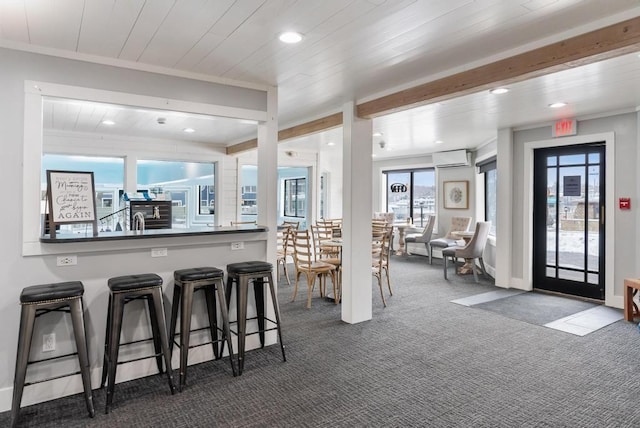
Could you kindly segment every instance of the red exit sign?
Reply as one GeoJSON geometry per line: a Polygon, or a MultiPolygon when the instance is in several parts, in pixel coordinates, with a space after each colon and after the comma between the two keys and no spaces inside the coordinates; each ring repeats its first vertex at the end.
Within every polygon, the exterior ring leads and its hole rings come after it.
{"type": "Polygon", "coordinates": [[[568,119],[564,119],[554,123],[553,128],[553,137],[557,137],[568,136],[577,134],[577,122],[574,118],[573,120],[568,119]]]}

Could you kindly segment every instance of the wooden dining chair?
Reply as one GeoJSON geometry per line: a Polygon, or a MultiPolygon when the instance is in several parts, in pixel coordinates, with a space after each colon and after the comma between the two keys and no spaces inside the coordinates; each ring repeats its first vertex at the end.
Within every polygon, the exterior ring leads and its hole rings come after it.
{"type": "Polygon", "coordinates": [[[277,277],[279,281],[281,274],[281,267],[287,281],[288,285],[291,285],[288,273],[287,264],[289,257],[293,257],[293,249],[290,245],[291,233],[292,227],[284,227],[277,231],[277,277]]]}
{"type": "Polygon", "coordinates": [[[386,227],[382,228],[372,228],[372,274],[377,280],[384,308],[387,306],[382,283],[382,275],[386,272],[387,285],[390,295],[393,296],[389,275],[389,262],[390,248],[389,241],[391,234],[392,227],[386,227]]]}
{"type": "Polygon", "coordinates": [[[312,240],[308,230],[294,230],[292,233],[293,237],[294,253],[294,260],[296,275],[293,294],[291,301],[295,301],[298,289],[298,283],[302,274],[306,276],[308,290],[307,297],[307,308],[311,307],[312,294],[315,286],[316,277],[319,281],[320,296],[324,298],[324,290],[327,277],[331,278],[334,289],[334,300],[339,303],[339,293],[338,286],[335,274],[336,270],[335,266],[329,263],[322,261],[316,261],[312,245],[312,240]]]}

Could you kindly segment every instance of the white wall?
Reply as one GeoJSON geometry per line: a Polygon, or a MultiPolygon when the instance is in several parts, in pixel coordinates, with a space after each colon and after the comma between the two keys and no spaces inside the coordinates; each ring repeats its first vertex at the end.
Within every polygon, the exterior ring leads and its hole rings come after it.
{"type": "MultiPolygon", "coordinates": [[[[615,137],[614,194],[606,196],[615,204],[619,197],[632,197],[632,209],[628,211],[619,210],[616,204],[613,208],[614,216],[612,223],[613,227],[609,227],[606,232],[606,242],[612,244],[614,255],[606,254],[613,262],[606,265],[607,272],[613,273],[611,281],[607,281],[605,286],[612,297],[607,299],[606,303],[611,306],[622,307],[623,282],[624,278],[638,276],[637,264],[639,224],[638,201],[639,193],[637,167],[639,158],[638,113],[633,112],[606,117],[578,121],[578,137],[589,140],[588,136],[614,132],[615,137]]],[[[524,211],[525,202],[523,197],[525,162],[525,143],[551,140],[551,125],[513,132],[513,173],[511,177],[513,184],[513,192],[508,199],[499,195],[499,204],[512,203],[512,249],[510,262],[513,285],[521,286],[520,282],[527,276],[524,270],[527,265],[525,258],[525,233],[528,233],[527,216],[524,211]]],[[[561,146],[572,140],[557,138],[557,145],[561,146]]],[[[500,180],[501,166],[498,162],[498,176],[500,180]]]]}
{"type": "MultiPolygon", "coordinates": [[[[0,75],[0,128],[2,132],[3,155],[0,161],[5,207],[0,213],[3,235],[0,251],[0,269],[4,275],[4,298],[0,304],[0,334],[4,344],[0,351],[0,412],[10,408],[20,310],[18,302],[21,289],[30,285],[80,279],[85,285],[85,302],[88,314],[87,322],[90,335],[90,362],[94,372],[94,387],[97,386],[102,360],[107,301],[107,278],[119,275],[146,272],[155,272],[164,278],[165,286],[171,283],[173,270],[198,265],[216,265],[222,268],[229,262],[249,258],[264,258],[266,251],[266,234],[247,241],[244,252],[228,252],[228,239],[185,239],[180,246],[175,246],[176,241],[168,239],[142,240],[136,245],[121,244],[107,245],[77,245],[66,247],[71,251],[90,251],[79,253],[77,266],[57,268],[55,255],[22,257],[23,242],[23,218],[40,214],[22,211],[23,201],[23,169],[28,175],[30,168],[40,182],[40,170],[29,165],[23,165],[24,149],[25,81],[30,80],[127,93],[254,110],[266,110],[266,92],[262,91],[118,68],[4,49],[0,49],[0,61],[2,68],[0,75]],[[153,246],[169,246],[169,257],[151,259],[149,250],[153,246]]],[[[26,388],[23,405],[81,391],[81,383],[75,378],[26,388]]],[[[32,357],[40,357],[38,350],[44,329],[52,329],[56,332],[59,352],[67,351],[72,347],[69,337],[69,322],[56,324],[54,315],[53,322],[43,323],[34,335],[34,349],[32,357]]],[[[119,367],[120,379],[142,376],[154,372],[151,362],[142,362],[119,367]]],[[[127,321],[136,336],[145,334],[144,328],[135,328],[145,320],[135,317],[127,321]]],[[[225,176],[235,171],[232,162],[225,162],[225,176]]],[[[45,364],[41,372],[51,372],[51,365],[45,364]]],[[[195,359],[209,357],[203,354],[199,357],[194,354],[195,359]]],[[[225,179],[225,188],[231,184],[225,179]]],[[[52,246],[68,244],[47,244],[52,246]]]]}

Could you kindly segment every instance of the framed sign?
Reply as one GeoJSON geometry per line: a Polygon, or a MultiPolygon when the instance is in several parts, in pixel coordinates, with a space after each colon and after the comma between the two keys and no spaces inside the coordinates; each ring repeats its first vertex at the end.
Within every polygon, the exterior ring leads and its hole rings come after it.
{"type": "Polygon", "coordinates": [[[96,213],[95,190],[93,172],[47,170],[47,200],[49,208],[49,229],[51,237],[55,238],[56,224],[88,223],[92,223],[94,237],[98,234],[96,213]]]}
{"type": "Polygon", "coordinates": [[[468,209],[468,190],[469,182],[465,180],[461,181],[444,181],[443,186],[444,208],[447,209],[468,209]]]}

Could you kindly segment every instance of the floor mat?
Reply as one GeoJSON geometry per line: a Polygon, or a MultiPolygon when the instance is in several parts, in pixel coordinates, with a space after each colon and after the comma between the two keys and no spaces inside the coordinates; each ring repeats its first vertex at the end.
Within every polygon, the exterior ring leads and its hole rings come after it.
{"type": "Polygon", "coordinates": [[[571,298],[534,292],[528,292],[512,289],[499,289],[489,292],[470,296],[450,301],[457,304],[490,311],[507,317],[569,333],[579,336],[583,336],[622,319],[623,315],[621,310],[593,303],[571,298]]]}

